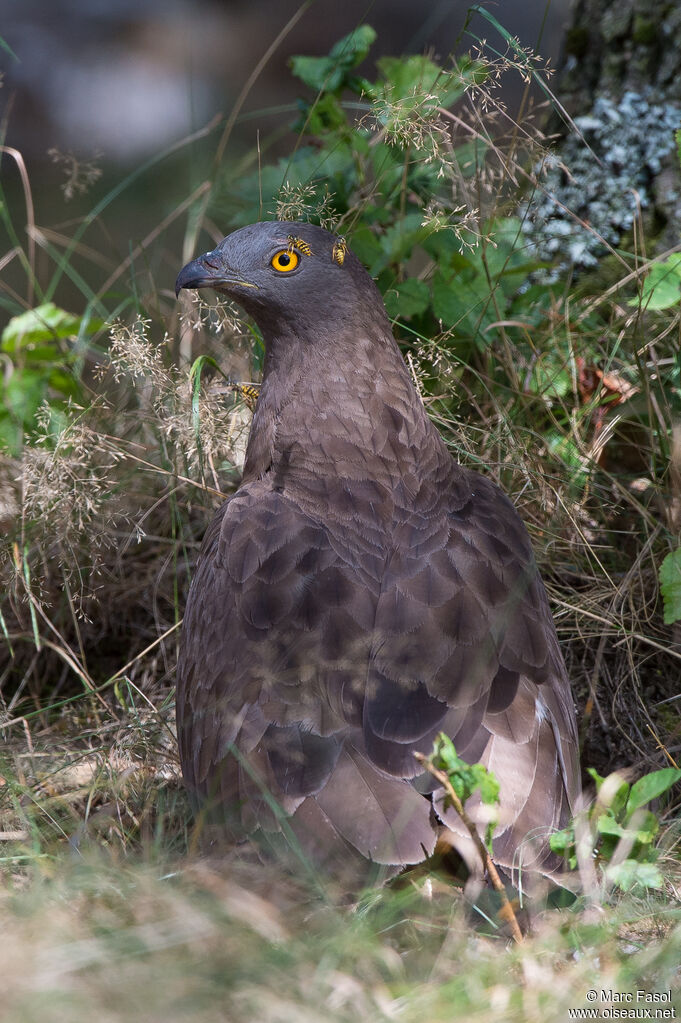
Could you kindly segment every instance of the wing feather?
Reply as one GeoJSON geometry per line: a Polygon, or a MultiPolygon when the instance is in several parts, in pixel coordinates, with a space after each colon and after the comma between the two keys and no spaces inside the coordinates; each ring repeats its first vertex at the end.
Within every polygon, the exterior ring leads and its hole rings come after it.
{"type": "MultiPolygon", "coordinates": [[[[268,479],[249,481],[218,513],[207,531],[189,599],[178,676],[178,731],[184,775],[197,796],[221,805],[226,817],[246,830],[277,830],[283,812],[301,841],[306,831],[319,828],[319,839],[306,837],[304,845],[322,859],[338,857],[329,850],[340,841],[375,863],[414,864],[432,852],[436,836],[428,794],[442,822],[465,844],[460,823],[444,806],[443,793],[422,777],[413,752],[428,752],[438,731],[445,730],[466,760],[485,762],[501,781],[501,819],[494,845],[497,860],[510,866],[525,836],[563,823],[578,789],[576,731],[570,693],[547,600],[525,530],[512,505],[492,483],[449,462],[447,470],[435,465],[428,484],[417,473],[401,475],[382,507],[392,526],[380,523],[381,488],[359,469],[343,446],[347,478],[315,479],[304,494],[274,488],[268,479]]],[[[544,841],[532,852],[536,862],[549,862],[544,841]]]]}

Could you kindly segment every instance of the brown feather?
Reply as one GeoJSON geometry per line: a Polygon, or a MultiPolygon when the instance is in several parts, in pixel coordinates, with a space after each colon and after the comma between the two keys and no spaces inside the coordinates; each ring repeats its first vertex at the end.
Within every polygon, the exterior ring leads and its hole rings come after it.
{"type": "MultiPolygon", "coordinates": [[[[547,850],[547,831],[564,824],[578,790],[576,727],[570,692],[547,600],[525,529],[511,503],[494,483],[455,464],[429,419],[399,353],[375,287],[349,249],[342,267],[329,258],[331,235],[303,224],[284,225],[312,247],[301,263],[313,289],[291,309],[278,291],[269,300],[237,296],[258,318],[266,344],[265,369],[248,445],[243,484],[208,527],[188,600],[178,667],[177,713],[181,760],[188,787],[198,801],[208,800],[227,821],[230,832],[278,829],[283,814],[309,856],[335,869],[349,855],[396,866],[419,861],[433,852],[438,829],[451,828],[452,841],[467,845],[461,824],[444,804],[442,791],[421,774],[412,753],[428,753],[437,731],[445,730],[466,760],[486,763],[501,783],[501,818],[494,846],[497,861],[511,868],[520,856],[543,869],[555,866],[547,850]]],[[[278,227],[268,224],[244,229],[253,248],[260,228],[269,238],[278,227]]]]}

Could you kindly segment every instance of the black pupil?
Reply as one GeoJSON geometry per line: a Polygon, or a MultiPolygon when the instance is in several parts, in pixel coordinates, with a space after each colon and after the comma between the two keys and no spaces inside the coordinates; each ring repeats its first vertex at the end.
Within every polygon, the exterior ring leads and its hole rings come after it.
{"type": "Polygon", "coordinates": [[[291,256],[287,253],[283,253],[279,258],[280,265],[284,266],[288,266],[291,261],[291,256]]]}

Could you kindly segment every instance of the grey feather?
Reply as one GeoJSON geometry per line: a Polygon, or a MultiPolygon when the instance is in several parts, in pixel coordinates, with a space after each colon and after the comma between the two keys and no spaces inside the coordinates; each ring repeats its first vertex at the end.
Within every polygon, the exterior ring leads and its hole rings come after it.
{"type": "Polygon", "coordinates": [[[442,791],[419,775],[413,751],[428,752],[439,729],[451,735],[464,758],[485,762],[501,781],[501,817],[494,844],[495,859],[510,869],[525,850],[525,862],[547,871],[555,866],[545,841],[549,830],[565,824],[578,792],[577,734],[571,695],[547,600],[525,528],[510,502],[494,483],[456,464],[427,416],[394,340],[378,289],[349,250],[342,267],[332,259],[333,236],[312,225],[271,222],[241,229],[181,271],[177,287],[212,286],[232,296],[257,320],[265,342],[264,374],[248,444],[243,482],[207,529],[187,604],[178,669],[177,710],[180,750],[185,781],[197,802],[209,802],[232,836],[279,828],[283,814],[308,854],[323,865],[339,864],[350,848],[367,861],[400,866],[430,856],[440,829],[465,843],[461,824],[444,804],[442,791]],[[287,247],[289,234],[307,241],[312,253],[300,252],[296,269],[285,275],[271,267],[272,254],[287,247]]]}

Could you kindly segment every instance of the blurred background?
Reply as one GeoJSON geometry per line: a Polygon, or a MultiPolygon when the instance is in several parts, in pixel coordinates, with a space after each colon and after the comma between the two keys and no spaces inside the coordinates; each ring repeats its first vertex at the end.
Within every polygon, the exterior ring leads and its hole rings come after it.
{"type": "MultiPolygon", "coordinates": [[[[98,154],[107,165],[129,166],[205,124],[217,112],[227,113],[261,57],[291,19],[299,15],[252,87],[245,112],[292,103],[299,91],[286,66],[291,54],[325,55],[334,42],[365,21],[379,32],[369,61],[385,54],[419,53],[429,49],[437,57],[467,50],[477,37],[489,35],[489,25],[477,14],[467,15],[467,0],[432,0],[423,4],[407,0],[318,0],[305,4],[290,0],[66,0],[23,0],[22,4],[5,0],[0,4],[2,35],[17,59],[4,52],[7,142],[23,151],[35,166],[48,161],[47,150],[73,151],[84,160],[98,154]]],[[[556,64],[570,0],[506,0],[486,5],[512,34],[556,64]]],[[[242,120],[239,133],[246,142],[252,142],[256,125],[242,120]]]]}
{"type": "MultiPolygon", "coordinates": [[[[202,179],[219,143],[222,128],[219,122],[201,139],[181,146],[184,139],[221,117],[223,125],[244,87],[248,89],[225,154],[229,161],[267,137],[270,154],[280,155],[293,147],[295,136],[286,132],[296,115],[296,100],[305,90],[289,71],[288,62],[293,54],[324,55],[340,37],[366,21],[379,35],[359,74],[369,74],[379,56],[428,52],[445,61],[449,54],[464,52],[490,33],[490,25],[463,0],[434,0],[425,4],[404,0],[317,0],[302,4],[294,0],[106,0],[1,0],[0,34],[6,45],[0,54],[4,75],[0,99],[5,143],[21,152],[31,184],[37,224],[64,232],[120,183],[121,192],[88,231],[88,240],[120,259],[185,199],[202,179]],[[163,151],[178,145],[182,147],[182,160],[162,159],[163,151]],[[258,64],[273,46],[273,51],[259,71],[258,64]],[[155,161],[147,174],[145,160],[155,161]],[[135,182],[125,180],[134,171],[135,182]]],[[[507,0],[487,5],[510,33],[557,64],[570,0],[507,0]]],[[[5,159],[1,168],[7,202],[16,209],[23,205],[21,182],[14,163],[5,159]]],[[[516,108],[525,85],[519,75],[506,75],[502,86],[505,102],[516,108]]],[[[67,283],[62,301],[70,300],[67,283]]]]}

